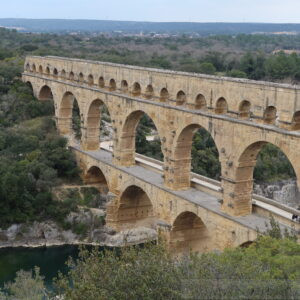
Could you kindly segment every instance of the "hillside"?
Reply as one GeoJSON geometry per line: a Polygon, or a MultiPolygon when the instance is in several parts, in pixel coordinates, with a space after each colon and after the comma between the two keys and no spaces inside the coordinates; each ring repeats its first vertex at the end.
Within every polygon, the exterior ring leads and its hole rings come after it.
{"type": "Polygon", "coordinates": [[[17,28],[22,31],[29,32],[54,32],[58,33],[75,32],[103,32],[107,33],[111,32],[138,33],[142,32],[145,33],[166,33],[173,34],[196,33],[201,35],[222,34],[234,34],[245,33],[243,34],[262,33],[295,32],[300,33],[300,24],[281,24],[259,23],[206,23],[184,22],[145,22],[123,21],[99,20],[75,20],[53,19],[20,19],[6,18],[4,19],[0,19],[0,26],[17,28]]]}

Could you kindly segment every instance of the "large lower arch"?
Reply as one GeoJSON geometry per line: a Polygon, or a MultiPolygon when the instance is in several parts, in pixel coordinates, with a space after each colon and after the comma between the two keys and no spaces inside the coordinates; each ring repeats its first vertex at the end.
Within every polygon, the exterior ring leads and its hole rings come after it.
{"type": "Polygon", "coordinates": [[[228,194],[232,196],[231,205],[234,209],[235,215],[244,215],[248,214],[252,212],[252,202],[253,186],[254,178],[253,180],[254,169],[256,165],[258,155],[264,146],[268,144],[275,146],[284,153],[286,157],[289,161],[294,169],[295,174],[299,179],[299,171],[295,162],[291,160],[281,147],[266,141],[258,141],[252,143],[245,148],[239,157],[238,160],[235,172],[235,180],[232,192],[228,194]]]}
{"type": "MultiPolygon", "coordinates": [[[[182,190],[190,188],[191,174],[192,150],[193,140],[194,136],[199,129],[203,129],[207,132],[201,125],[197,124],[190,124],[181,130],[174,142],[173,147],[174,151],[172,161],[171,159],[171,164],[167,173],[168,175],[165,180],[167,185],[176,190],[182,190]]],[[[215,143],[216,151],[219,153],[216,143],[212,139],[212,143],[215,143]]],[[[212,138],[210,134],[207,135],[212,138]]]]}
{"type": "Polygon", "coordinates": [[[170,234],[170,243],[169,243],[171,251],[178,253],[197,252],[204,252],[208,250],[207,244],[209,241],[209,233],[206,226],[201,219],[194,213],[189,211],[185,211],[178,215],[173,224],[170,234]]]}
{"type": "Polygon", "coordinates": [[[53,99],[53,95],[52,91],[50,87],[46,85],[45,85],[40,89],[39,93],[38,98],[40,101],[52,101],[53,99]]]}
{"type": "Polygon", "coordinates": [[[109,114],[109,111],[107,107],[103,101],[99,99],[94,99],[89,106],[85,120],[85,126],[83,135],[82,144],[83,149],[88,150],[98,150],[100,146],[100,124],[102,111],[105,106],[109,114]]]}
{"type": "MultiPolygon", "coordinates": [[[[73,134],[73,118],[72,120],[73,114],[73,108],[75,107],[75,103],[78,103],[73,93],[68,91],[63,96],[61,102],[59,106],[57,122],[58,129],[60,133],[60,134],[65,135],[72,136],[73,134]]],[[[78,107],[79,111],[79,119],[80,117],[80,107],[78,107]]],[[[80,123],[79,126],[80,128],[80,123]]]]}
{"type": "Polygon", "coordinates": [[[108,181],[107,180],[104,174],[99,167],[95,166],[91,166],[85,174],[84,176],[84,180],[85,184],[91,185],[95,185],[99,190],[102,193],[106,195],[108,193],[109,189],[108,181]]]}
{"type": "Polygon", "coordinates": [[[125,189],[120,198],[117,215],[117,220],[120,228],[124,229],[135,228],[136,226],[151,227],[151,229],[154,225],[154,218],[153,207],[150,199],[146,193],[143,189],[135,185],[131,185],[125,189]]]}
{"type": "MultiPolygon", "coordinates": [[[[158,136],[161,141],[161,134],[159,129],[156,125],[152,118],[148,116],[145,112],[141,110],[137,110],[130,113],[127,117],[122,128],[118,138],[118,144],[116,156],[118,160],[118,163],[124,166],[130,166],[135,164],[136,142],[136,136],[137,128],[141,119],[146,114],[151,120],[156,128],[158,132],[158,136]]],[[[162,153],[164,154],[162,150],[161,148],[162,153]]]]}

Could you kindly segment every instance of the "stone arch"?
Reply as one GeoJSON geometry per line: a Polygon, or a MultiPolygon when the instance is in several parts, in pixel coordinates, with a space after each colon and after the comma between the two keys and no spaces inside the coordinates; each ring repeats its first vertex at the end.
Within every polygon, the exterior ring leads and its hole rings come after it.
{"type": "Polygon", "coordinates": [[[61,78],[66,78],[66,71],[63,69],[61,72],[61,78]]]}
{"type": "MultiPolygon", "coordinates": [[[[60,103],[58,113],[57,124],[60,134],[65,135],[72,135],[73,133],[73,120],[72,122],[73,112],[74,102],[76,101],[76,97],[75,96],[72,92],[68,91],[66,92],[65,92],[60,103]]],[[[81,110],[80,105],[79,107],[79,113],[81,117],[81,110]]],[[[79,102],[77,102],[78,104],[79,105],[79,102]]]]}
{"type": "Polygon", "coordinates": [[[57,77],[58,75],[58,71],[55,67],[53,70],[53,76],[57,77]]]}
{"type": "Polygon", "coordinates": [[[251,104],[248,100],[244,100],[240,103],[239,108],[239,118],[244,119],[249,119],[251,116],[251,104]]]}
{"type": "Polygon", "coordinates": [[[39,67],[39,73],[42,74],[43,74],[43,68],[41,64],[39,67]]]}
{"type": "Polygon", "coordinates": [[[189,211],[185,211],[178,215],[173,224],[170,234],[170,250],[175,252],[182,253],[186,253],[191,251],[196,252],[203,252],[207,250],[207,243],[209,239],[209,232],[207,228],[201,218],[194,213],[189,211]]]}
{"type": "Polygon", "coordinates": [[[195,109],[199,110],[204,109],[208,108],[207,107],[206,99],[205,99],[204,95],[200,94],[199,93],[196,97],[195,102],[195,109]]]}
{"type": "Polygon", "coordinates": [[[269,106],[265,109],[263,119],[265,124],[269,124],[271,125],[275,124],[275,123],[277,116],[277,111],[276,107],[272,106],[269,106]]]}
{"type": "Polygon", "coordinates": [[[218,153],[220,153],[218,149],[217,145],[215,141],[209,132],[203,127],[196,123],[188,125],[182,129],[174,140],[173,148],[174,150],[173,156],[172,171],[173,175],[171,175],[172,187],[178,190],[187,189],[190,187],[191,174],[192,148],[193,140],[194,136],[199,129],[203,129],[208,132],[212,139],[214,143],[218,153]]]}
{"type": "Polygon", "coordinates": [[[50,87],[46,85],[44,85],[40,90],[38,97],[38,99],[42,101],[46,101],[53,100],[53,95],[52,91],[50,87]]]}
{"type": "Polygon", "coordinates": [[[109,84],[109,91],[115,91],[116,89],[116,83],[115,79],[110,79],[109,84]]]}
{"type": "Polygon", "coordinates": [[[30,72],[31,71],[30,66],[30,65],[31,64],[27,63],[25,68],[27,72],[30,72]]]}
{"type": "Polygon", "coordinates": [[[162,88],[160,92],[160,101],[162,102],[166,102],[169,98],[169,93],[167,89],[166,88],[162,88]]]}
{"type": "Polygon", "coordinates": [[[222,97],[218,99],[216,103],[215,112],[217,114],[226,114],[228,111],[228,106],[227,102],[225,98],[222,97]]]}
{"type": "Polygon", "coordinates": [[[247,241],[243,243],[238,246],[242,248],[247,248],[254,244],[254,241],[247,241]]]}
{"type": "Polygon", "coordinates": [[[120,228],[134,228],[138,226],[154,227],[154,217],[153,206],[149,197],[145,191],[140,187],[136,185],[129,185],[123,192],[120,197],[117,214],[117,220],[120,228]]]}
{"type": "Polygon", "coordinates": [[[137,82],[135,82],[132,87],[132,95],[135,96],[140,96],[141,94],[141,87],[139,83],[137,82]]]}
{"type": "Polygon", "coordinates": [[[271,142],[265,141],[257,141],[250,144],[243,150],[239,156],[238,161],[236,166],[235,175],[236,180],[234,185],[234,189],[233,193],[234,197],[232,201],[234,201],[233,204],[234,208],[238,215],[244,215],[248,214],[252,212],[252,203],[253,183],[253,179],[254,169],[256,165],[257,159],[259,153],[266,144],[271,144],[275,146],[281,150],[285,155],[291,164],[297,177],[299,178],[297,172],[298,171],[295,164],[295,161],[292,161],[288,154],[279,146],[271,142]]]}
{"type": "Polygon", "coordinates": [[[186,94],[181,90],[177,93],[176,100],[176,104],[177,106],[181,106],[181,105],[185,104],[186,100],[186,94]]]}
{"type": "Polygon", "coordinates": [[[83,148],[86,150],[98,150],[100,146],[100,129],[101,113],[101,109],[104,105],[105,106],[110,114],[109,110],[105,103],[102,100],[98,99],[94,99],[90,104],[88,108],[87,113],[85,120],[85,132],[83,136],[83,148]]]}
{"type": "Polygon", "coordinates": [[[94,185],[99,189],[99,191],[105,194],[107,194],[109,191],[109,184],[107,178],[102,170],[97,166],[91,166],[87,171],[84,176],[84,180],[85,184],[94,185]]]}
{"type": "Polygon", "coordinates": [[[84,76],[82,72],[80,72],[79,75],[78,79],[80,83],[84,83],[84,76]]]}
{"type": "Polygon", "coordinates": [[[32,72],[34,72],[35,74],[36,70],[36,65],[34,63],[32,66],[32,72]]]}
{"type": "Polygon", "coordinates": [[[105,86],[105,81],[103,77],[101,76],[100,75],[98,82],[98,84],[100,88],[104,88],[105,86]]]}
{"type": "Polygon", "coordinates": [[[46,70],[46,74],[49,75],[50,75],[50,69],[47,65],[46,70]]]}
{"type": "Polygon", "coordinates": [[[128,84],[126,80],[122,80],[121,85],[121,90],[123,93],[127,93],[128,91],[128,84]]]}
{"type": "MultiPolygon", "coordinates": [[[[118,139],[119,143],[118,144],[118,150],[120,153],[114,156],[120,156],[120,161],[121,165],[126,165],[130,166],[135,164],[136,140],[136,130],[139,124],[142,117],[146,115],[152,120],[155,127],[158,132],[159,138],[161,142],[161,135],[160,128],[155,124],[159,123],[141,110],[137,110],[132,112],[127,116],[125,121],[120,131],[118,139]]],[[[163,154],[164,155],[163,149],[161,149],[163,154]]]]}
{"type": "Polygon", "coordinates": [[[291,127],[292,130],[299,130],[300,128],[300,111],[296,111],[293,116],[291,127]]]}
{"type": "Polygon", "coordinates": [[[73,71],[72,70],[69,74],[69,80],[74,81],[75,77],[75,75],[73,71]]]}
{"type": "Polygon", "coordinates": [[[92,74],[91,73],[88,77],[88,84],[89,86],[93,86],[94,84],[94,78],[92,74]]]}
{"type": "Polygon", "coordinates": [[[151,99],[154,95],[154,90],[152,85],[150,83],[146,88],[145,93],[144,95],[146,99],[151,99]]]}

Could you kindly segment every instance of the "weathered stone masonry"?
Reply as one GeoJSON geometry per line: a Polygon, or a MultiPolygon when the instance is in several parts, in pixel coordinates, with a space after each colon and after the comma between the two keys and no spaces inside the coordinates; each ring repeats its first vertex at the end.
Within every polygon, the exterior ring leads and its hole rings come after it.
{"type": "MultiPolygon", "coordinates": [[[[99,150],[100,106],[105,103],[111,116],[114,130],[113,165],[117,168],[134,166],[135,162],[135,130],[144,112],[152,119],[158,131],[162,144],[162,151],[164,155],[164,165],[163,184],[166,189],[172,191],[186,190],[190,189],[191,147],[194,133],[201,127],[206,129],[212,136],[218,149],[222,172],[222,186],[223,196],[221,210],[229,216],[243,216],[250,215],[252,211],[251,201],[253,181],[253,171],[258,153],[265,143],[271,143],[277,146],[286,154],[293,166],[299,182],[300,174],[299,154],[300,122],[300,88],[296,86],[193,74],[72,59],[53,57],[27,57],[23,77],[23,81],[31,83],[35,94],[41,101],[53,97],[58,130],[64,135],[72,135],[72,112],[74,97],[78,102],[82,124],[81,128],[82,132],[81,149],[88,151],[99,150]]],[[[175,229],[186,226],[185,232],[192,238],[200,234],[205,236],[205,217],[201,214],[201,222],[189,214],[190,210],[184,211],[178,221],[169,217],[174,212],[166,208],[163,219],[170,224],[174,224],[173,236],[177,237],[183,232],[175,229]]],[[[164,207],[169,200],[167,196],[159,196],[148,191],[148,186],[137,187],[132,193],[140,195],[143,200],[139,206],[145,208],[137,213],[144,219],[146,213],[149,220],[158,216],[157,205],[164,207]],[[149,205],[148,199],[153,204],[153,210],[149,205]]],[[[132,209],[122,202],[121,190],[119,181],[120,169],[109,170],[110,191],[117,194],[115,218],[124,218],[119,210],[122,206],[129,216],[132,209]]],[[[101,172],[105,167],[101,164],[101,172]]]]}

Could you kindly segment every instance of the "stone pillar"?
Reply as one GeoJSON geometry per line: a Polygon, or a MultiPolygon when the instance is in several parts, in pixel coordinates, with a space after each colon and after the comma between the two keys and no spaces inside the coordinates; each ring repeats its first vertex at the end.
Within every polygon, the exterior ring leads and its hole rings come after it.
{"type": "Polygon", "coordinates": [[[107,195],[107,199],[108,203],[107,202],[106,220],[106,224],[107,226],[112,228],[117,231],[119,231],[118,212],[119,200],[117,195],[111,192],[110,191],[107,195]]]}
{"type": "Polygon", "coordinates": [[[222,210],[228,214],[234,216],[241,216],[248,215],[252,213],[252,203],[253,181],[253,172],[256,161],[244,161],[238,163],[238,166],[231,171],[229,176],[222,176],[222,180],[223,196],[222,210]]]}
{"type": "Polygon", "coordinates": [[[81,128],[82,134],[81,144],[81,148],[86,151],[92,151],[99,150],[100,146],[100,131],[99,126],[94,128],[90,127],[89,128],[83,127],[81,128]]]}
{"type": "Polygon", "coordinates": [[[73,132],[72,127],[72,117],[58,117],[56,120],[57,128],[59,132],[59,134],[64,135],[66,135],[71,136],[73,132]]]}
{"type": "Polygon", "coordinates": [[[114,152],[113,154],[114,158],[113,160],[115,165],[120,166],[131,166],[135,165],[135,131],[123,132],[119,138],[117,134],[119,132],[118,131],[115,127],[115,135],[116,137],[114,141],[114,152]]]}
{"type": "Polygon", "coordinates": [[[165,185],[169,188],[173,190],[185,190],[190,188],[191,172],[190,165],[191,167],[191,158],[189,157],[190,158],[173,159],[169,159],[169,163],[166,166],[164,171],[165,185]]]}

